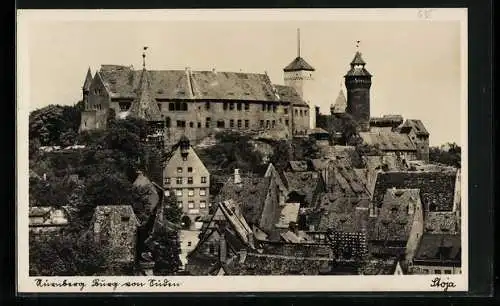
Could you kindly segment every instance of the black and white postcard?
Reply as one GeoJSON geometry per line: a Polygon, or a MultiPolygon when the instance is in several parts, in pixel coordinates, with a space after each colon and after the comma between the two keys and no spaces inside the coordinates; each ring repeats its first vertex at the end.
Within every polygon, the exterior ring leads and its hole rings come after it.
{"type": "Polygon", "coordinates": [[[467,190],[467,9],[416,9],[185,10],[18,10],[17,32],[17,131],[18,135],[17,284],[18,292],[241,292],[468,291],[467,190]]]}

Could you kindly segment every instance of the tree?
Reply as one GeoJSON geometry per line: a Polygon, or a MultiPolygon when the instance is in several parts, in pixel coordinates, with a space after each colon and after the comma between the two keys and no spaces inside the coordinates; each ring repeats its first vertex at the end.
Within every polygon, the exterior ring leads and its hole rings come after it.
{"type": "Polygon", "coordinates": [[[447,165],[459,168],[461,167],[461,147],[454,143],[448,143],[440,147],[429,147],[429,158],[430,162],[438,163],[447,165]]]}
{"type": "Polygon", "coordinates": [[[97,245],[90,237],[84,236],[81,237],[75,233],[63,232],[58,234],[36,236],[30,235],[29,240],[29,272],[30,276],[81,276],[104,275],[114,275],[123,273],[116,263],[116,254],[104,245],[97,245]]]}
{"type": "Polygon", "coordinates": [[[156,275],[173,275],[178,271],[182,264],[179,257],[180,251],[180,245],[179,236],[177,231],[170,231],[162,227],[160,230],[154,233],[153,238],[155,246],[152,253],[154,262],[155,260],[154,273],[156,275]]]}
{"type": "Polygon", "coordinates": [[[73,106],[50,105],[34,111],[29,114],[29,138],[37,138],[43,146],[63,145],[66,143],[61,143],[61,139],[65,142],[73,139],[68,136],[75,136],[67,133],[78,131],[81,119],[81,112],[82,102],[80,102],[73,106]],[[62,139],[61,136],[65,134],[66,134],[62,139]]]}
{"type": "Polygon", "coordinates": [[[282,170],[287,166],[288,162],[292,159],[293,155],[293,151],[292,146],[290,142],[285,140],[280,140],[273,143],[273,153],[270,158],[270,162],[275,166],[277,170],[282,170]]]}

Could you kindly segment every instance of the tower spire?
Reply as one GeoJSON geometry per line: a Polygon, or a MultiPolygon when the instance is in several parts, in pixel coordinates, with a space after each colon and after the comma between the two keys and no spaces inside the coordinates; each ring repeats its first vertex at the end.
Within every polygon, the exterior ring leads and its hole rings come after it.
{"type": "Polygon", "coordinates": [[[300,28],[298,28],[297,31],[297,57],[301,58],[300,57],[301,55],[300,52],[300,28]]]}
{"type": "Polygon", "coordinates": [[[359,51],[359,46],[361,41],[359,40],[357,40],[356,43],[356,51],[359,51]]]}

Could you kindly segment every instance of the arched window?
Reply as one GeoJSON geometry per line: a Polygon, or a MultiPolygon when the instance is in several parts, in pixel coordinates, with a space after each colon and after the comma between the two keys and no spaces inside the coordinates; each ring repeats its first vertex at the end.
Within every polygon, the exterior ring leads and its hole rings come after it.
{"type": "Polygon", "coordinates": [[[165,126],[168,128],[172,127],[171,126],[171,122],[170,117],[166,117],[165,122],[165,126]]]}

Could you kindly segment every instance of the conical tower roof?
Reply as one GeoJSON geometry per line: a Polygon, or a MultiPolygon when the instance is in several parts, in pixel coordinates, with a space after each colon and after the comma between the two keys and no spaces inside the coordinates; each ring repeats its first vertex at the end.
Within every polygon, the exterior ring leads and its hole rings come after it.
{"type": "Polygon", "coordinates": [[[130,111],[130,115],[139,118],[150,121],[162,121],[161,112],[155,100],[151,91],[151,82],[148,71],[145,69],[143,69],[137,90],[137,97],[132,104],[130,111]]]}
{"type": "Polygon", "coordinates": [[[357,51],[351,63],[351,65],[366,65],[366,62],[363,60],[361,52],[357,51]]]}
{"type": "Polygon", "coordinates": [[[346,98],[342,89],[341,89],[335,102],[331,107],[331,111],[334,113],[344,113],[347,106],[347,102],[346,98]]]}
{"type": "Polygon", "coordinates": [[[89,90],[92,80],[93,79],[92,76],[90,67],[89,67],[87,72],[83,86],[84,91],[85,90],[89,90]]]}
{"type": "Polygon", "coordinates": [[[298,56],[288,65],[284,68],[285,73],[286,72],[295,71],[315,71],[315,69],[302,58],[303,57],[298,56]]]}

